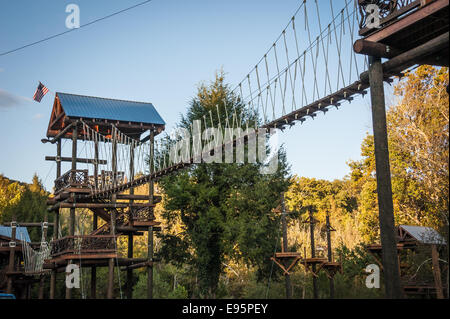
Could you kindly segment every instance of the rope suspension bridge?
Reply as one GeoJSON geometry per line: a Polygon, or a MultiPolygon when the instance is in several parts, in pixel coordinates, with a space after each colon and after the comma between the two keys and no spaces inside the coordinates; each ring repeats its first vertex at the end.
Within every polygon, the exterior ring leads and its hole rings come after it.
{"type": "MultiPolygon", "coordinates": [[[[236,137],[246,139],[253,131],[249,129],[284,129],[326,112],[333,107],[338,108],[342,102],[351,102],[355,95],[364,95],[369,84],[359,81],[359,75],[367,69],[367,57],[354,52],[353,43],[356,39],[358,26],[361,18],[358,14],[358,5],[353,0],[346,0],[343,8],[336,12],[330,0],[328,13],[319,8],[318,1],[304,1],[297,10],[276,40],[255,66],[233,90],[238,102],[245,106],[239,110],[232,106],[230,115],[225,101],[200,120],[205,129],[216,127],[223,133],[226,127],[234,130],[241,127],[243,136],[236,137]],[[323,25],[321,15],[328,15],[333,18],[328,24],[323,25]],[[254,121],[243,122],[244,117],[243,113],[249,113],[254,121]],[[221,123],[221,118],[225,118],[225,123],[221,123]]],[[[180,155],[172,146],[182,138],[191,140],[184,142],[200,149],[194,149],[194,153],[208,153],[237,140],[225,140],[221,146],[217,139],[211,149],[205,149],[205,145],[198,145],[194,140],[195,134],[193,126],[188,133],[172,140],[167,136],[155,140],[153,145],[155,154],[151,175],[145,160],[150,154],[150,139],[140,141],[129,137],[112,124],[110,135],[106,136],[99,133],[81,119],[82,138],[87,145],[84,146],[92,159],[97,146],[102,158],[107,159],[98,162],[102,168],[98,183],[94,183],[93,175],[82,171],[66,173],[56,181],[56,191],[70,179],[77,180],[89,185],[91,193],[79,197],[106,197],[146,183],[195,163],[193,156],[180,155]],[[135,160],[134,171],[130,173],[127,163],[135,160]],[[117,171],[113,174],[113,164],[117,171]],[[141,176],[133,179],[139,172],[141,176]]]]}
{"type": "MultiPolygon", "coordinates": [[[[371,91],[380,214],[380,224],[387,297],[400,297],[397,253],[395,243],[384,103],[383,82],[389,82],[413,65],[427,63],[448,67],[448,0],[408,0],[396,1],[378,0],[308,1],[304,0],[279,35],[255,65],[232,90],[231,101],[225,99],[187,128],[177,130],[173,136],[160,134],[165,128],[165,123],[150,103],[146,103],[79,96],[65,93],[56,93],[46,141],[57,145],[57,155],[45,157],[57,163],[54,197],[49,200],[49,211],[55,212],[55,234],[59,234],[59,209],[70,208],[69,236],[53,238],[50,250],[43,246],[38,254],[51,255],[47,262],[38,255],[27,260],[41,260],[30,268],[51,270],[50,298],[54,298],[57,272],[62,271],[67,264],[78,262],[92,268],[91,279],[91,295],[95,297],[95,268],[102,266],[109,266],[107,298],[113,298],[114,267],[123,267],[127,272],[126,296],[132,298],[132,269],[146,266],[148,275],[148,297],[152,298],[153,282],[153,232],[159,230],[159,223],[154,220],[153,208],[162,198],[154,194],[154,184],[158,179],[201,162],[215,154],[246,144],[250,147],[256,134],[266,136],[276,130],[283,130],[327,112],[371,91]],[[91,210],[94,214],[93,229],[89,235],[75,235],[75,209],[91,210]],[[133,236],[148,232],[148,257],[144,259],[133,258],[133,236]],[[118,258],[116,238],[122,235],[128,235],[128,258],[118,258]],[[72,157],[61,157],[61,139],[72,139],[72,157]],[[148,184],[148,195],[134,195],[134,188],[148,184]],[[71,162],[71,170],[61,174],[61,162],[71,162]],[[106,222],[98,228],[97,217],[106,222]],[[374,20],[379,21],[377,26],[369,27],[374,20]],[[378,17],[374,15],[373,4],[377,9],[378,17]],[[108,116],[100,114],[108,109],[108,116]],[[85,170],[76,166],[85,164],[85,170]],[[381,57],[388,60],[381,64],[381,57]],[[148,137],[140,137],[148,131],[148,137]]],[[[35,256],[25,246],[26,256],[35,256]]],[[[70,289],[66,289],[66,299],[71,297],[70,289]]],[[[259,152],[267,153],[265,148],[259,152]]]]}

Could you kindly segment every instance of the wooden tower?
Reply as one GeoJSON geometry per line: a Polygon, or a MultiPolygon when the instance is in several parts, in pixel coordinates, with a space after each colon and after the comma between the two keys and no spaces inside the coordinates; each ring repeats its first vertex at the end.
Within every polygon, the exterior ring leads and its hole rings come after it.
{"type": "MultiPolygon", "coordinates": [[[[57,272],[65,272],[67,265],[72,264],[91,269],[90,298],[96,298],[96,267],[108,267],[108,279],[107,298],[114,298],[114,286],[115,266],[126,271],[126,297],[132,299],[133,269],[146,267],[148,275],[148,298],[152,298],[153,284],[153,232],[159,230],[159,222],[155,221],[153,210],[160,197],[154,195],[154,179],[148,177],[148,195],[134,195],[134,186],[125,192],[119,192],[113,188],[123,182],[133,183],[136,174],[135,163],[136,159],[135,150],[136,146],[148,143],[146,158],[146,171],[141,173],[152,173],[154,168],[154,137],[165,129],[165,123],[151,103],[146,103],[102,98],[61,93],[56,93],[46,138],[42,142],[56,144],[56,156],[47,156],[45,160],[56,161],[56,177],[53,196],[48,201],[49,211],[55,214],[55,232],[56,236],[51,245],[51,258],[45,262],[44,268],[51,270],[50,289],[50,299],[55,298],[56,276],[57,272]],[[76,219],[79,209],[88,210],[92,216],[92,233],[85,235],[75,235],[76,219]],[[148,258],[133,258],[133,240],[135,236],[142,236],[146,231],[148,235],[148,258]],[[68,235],[60,237],[60,211],[63,208],[70,208],[68,235]],[[92,158],[80,158],[77,145],[88,140],[93,147],[92,158]],[[118,170],[118,147],[128,148],[127,169],[118,170]],[[128,237],[127,257],[118,257],[117,240],[121,236],[128,237]],[[62,139],[68,139],[72,144],[71,156],[62,156],[62,139]],[[108,147],[110,157],[100,158],[100,147],[108,147]],[[71,163],[70,169],[65,172],[61,171],[63,162],[71,163]],[[79,169],[79,163],[85,164],[90,169],[79,169]],[[111,170],[101,169],[106,165],[111,170]]],[[[66,298],[71,299],[72,289],[66,288],[66,298]]]]}

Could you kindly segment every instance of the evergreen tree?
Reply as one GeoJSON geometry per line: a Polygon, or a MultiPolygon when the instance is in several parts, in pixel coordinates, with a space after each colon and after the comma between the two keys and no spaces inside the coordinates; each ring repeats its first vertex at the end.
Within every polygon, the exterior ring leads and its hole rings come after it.
{"type": "MultiPolygon", "coordinates": [[[[163,246],[159,253],[168,260],[177,264],[189,263],[198,281],[198,296],[212,298],[216,296],[220,276],[223,272],[224,263],[229,259],[240,260],[249,265],[256,266],[261,275],[269,275],[270,258],[273,253],[275,243],[279,240],[279,217],[271,211],[279,204],[280,194],[288,189],[288,171],[284,153],[280,151],[278,168],[275,174],[261,174],[262,163],[248,163],[247,158],[245,164],[233,163],[223,163],[197,164],[186,170],[162,179],[160,185],[166,196],[163,217],[169,226],[167,233],[163,235],[163,246]],[[182,231],[176,232],[181,227],[182,231]]],[[[223,74],[217,74],[214,82],[210,86],[200,85],[197,96],[191,102],[186,115],[181,118],[180,127],[189,129],[194,120],[208,118],[210,123],[210,110],[213,115],[212,124],[217,127],[233,122],[238,118],[244,123],[255,123],[257,116],[246,110],[242,102],[224,82],[223,74]]]]}

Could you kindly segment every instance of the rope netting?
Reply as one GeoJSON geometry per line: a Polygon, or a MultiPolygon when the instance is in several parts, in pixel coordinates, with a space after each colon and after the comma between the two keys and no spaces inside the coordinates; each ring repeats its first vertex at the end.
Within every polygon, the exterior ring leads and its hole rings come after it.
{"type": "Polygon", "coordinates": [[[49,243],[46,241],[44,229],[48,227],[47,223],[43,222],[41,228],[42,233],[40,246],[38,250],[33,249],[23,236],[22,232],[20,238],[22,245],[22,251],[24,263],[24,272],[31,274],[38,274],[43,272],[43,267],[44,261],[50,257],[50,251],[51,251],[49,243]]]}

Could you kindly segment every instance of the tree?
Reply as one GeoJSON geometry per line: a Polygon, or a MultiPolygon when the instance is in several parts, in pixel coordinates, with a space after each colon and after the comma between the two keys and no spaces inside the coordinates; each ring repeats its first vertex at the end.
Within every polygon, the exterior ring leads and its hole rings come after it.
{"type": "MultiPolygon", "coordinates": [[[[7,223],[11,221],[14,215],[16,220],[20,226],[20,222],[43,222],[47,209],[46,201],[48,197],[48,193],[44,189],[41,182],[35,173],[31,184],[28,184],[12,181],[0,175],[0,223],[7,223]]],[[[32,241],[39,242],[41,239],[41,230],[35,227],[28,229],[32,241]]],[[[48,219],[49,223],[53,220],[53,216],[50,215],[48,219]]],[[[51,234],[52,228],[49,229],[49,234],[51,234]]]]}
{"type": "MultiPolygon", "coordinates": [[[[398,99],[398,103],[392,106],[387,113],[387,120],[395,220],[396,224],[407,224],[429,226],[439,229],[448,224],[448,212],[449,172],[448,168],[449,148],[449,101],[445,88],[448,84],[448,68],[435,68],[427,65],[419,67],[415,72],[408,73],[395,87],[394,94],[398,99]]],[[[367,135],[362,144],[361,149],[362,160],[348,163],[351,169],[351,180],[359,196],[359,219],[364,240],[368,242],[378,239],[377,203],[373,136],[367,135]]]]}
{"type": "MultiPolygon", "coordinates": [[[[218,287],[219,277],[223,272],[224,263],[229,259],[241,260],[250,265],[255,265],[261,274],[270,267],[270,257],[273,253],[274,243],[279,240],[279,218],[271,211],[279,204],[280,194],[287,189],[288,183],[286,176],[288,171],[284,153],[280,151],[278,168],[275,174],[261,174],[262,163],[248,163],[247,157],[245,164],[233,163],[208,163],[197,164],[186,170],[162,179],[160,185],[166,196],[162,216],[168,223],[168,232],[163,235],[163,246],[160,252],[166,259],[178,264],[189,263],[198,281],[199,296],[215,297],[218,287]]],[[[245,123],[255,123],[257,117],[246,110],[243,103],[224,82],[224,74],[217,74],[214,82],[209,86],[201,85],[196,96],[191,102],[186,115],[181,118],[180,128],[189,129],[195,120],[208,118],[215,127],[222,127],[227,123],[237,123],[238,119],[245,123]],[[216,114],[211,119],[210,114],[216,114]]]]}

